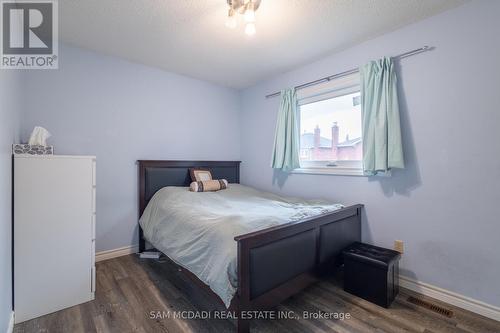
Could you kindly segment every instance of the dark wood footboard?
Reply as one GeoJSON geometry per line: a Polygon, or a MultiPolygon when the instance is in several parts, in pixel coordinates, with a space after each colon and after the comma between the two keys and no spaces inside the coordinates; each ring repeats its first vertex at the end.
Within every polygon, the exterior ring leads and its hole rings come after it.
{"type": "MultiPolygon", "coordinates": [[[[361,211],[362,205],[353,205],[331,213],[300,221],[274,227],[235,237],[238,244],[238,304],[240,312],[272,308],[289,297],[315,282],[322,273],[339,264],[341,260],[340,254],[342,249],[353,242],[361,240],[361,211]]],[[[238,322],[238,332],[247,332],[249,323],[240,315],[238,322]]]]}

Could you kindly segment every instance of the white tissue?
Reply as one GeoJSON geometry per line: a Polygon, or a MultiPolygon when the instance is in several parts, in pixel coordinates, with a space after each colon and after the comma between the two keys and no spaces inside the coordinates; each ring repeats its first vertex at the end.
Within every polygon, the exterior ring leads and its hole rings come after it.
{"type": "Polygon", "coordinates": [[[51,135],[45,128],[36,126],[38,127],[35,127],[31,135],[28,143],[31,145],[47,146],[47,140],[51,135]]]}

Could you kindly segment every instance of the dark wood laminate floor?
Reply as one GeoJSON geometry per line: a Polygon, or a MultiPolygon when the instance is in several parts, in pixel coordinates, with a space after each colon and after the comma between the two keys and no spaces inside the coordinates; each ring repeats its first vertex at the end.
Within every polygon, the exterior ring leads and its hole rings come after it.
{"type": "MultiPolygon", "coordinates": [[[[214,319],[207,320],[197,319],[167,318],[168,314],[177,311],[213,310],[213,305],[205,295],[194,292],[200,290],[176,270],[169,262],[159,262],[151,260],[140,260],[135,255],[131,255],[97,263],[97,285],[96,300],[16,325],[14,329],[14,333],[49,332],[198,332],[234,332],[235,328],[230,320],[214,319]],[[199,307],[192,305],[193,295],[197,295],[194,303],[199,307]]],[[[300,319],[262,320],[253,321],[251,327],[252,332],[417,332],[425,333],[440,332],[474,332],[487,333],[500,332],[500,323],[424,297],[420,298],[453,310],[453,316],[449,318],[408,302],[408,297],[415,294],[403,289],[390,309],[382,308],[344,292],[338,282],[333,279],[319,283],[283,303],[277,310],[288,314],[292,313],[300,319]],[[351,319],[303,319],[303,310],[313,314],[350,313],[351,319]]]]}

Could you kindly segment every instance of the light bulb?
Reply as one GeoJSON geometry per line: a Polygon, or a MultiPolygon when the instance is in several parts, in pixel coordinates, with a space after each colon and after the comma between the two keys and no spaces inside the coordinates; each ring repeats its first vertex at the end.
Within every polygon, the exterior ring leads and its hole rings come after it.
{"type": "Polygon", "coordinates": [[[252,1],[250,1],[247,5],[244,13],[244,17],[245,21],[251,23],[255,22],[255,10],[254,5],[252,1]]]}
{"type": "Polygon", "coordinates": [[[254,23],[247,23],[245,29],[245,33],[249,36],[251,36],[255,35],[256,31],[256,28],[254,23]]]}
{"type": "Polygon", "coordinates": [[[229,9],[228,16],[225,23],[226,27],[233,29],[237,27],[237,19],[233,9],[231,9],[233,8],[229,9]]]}

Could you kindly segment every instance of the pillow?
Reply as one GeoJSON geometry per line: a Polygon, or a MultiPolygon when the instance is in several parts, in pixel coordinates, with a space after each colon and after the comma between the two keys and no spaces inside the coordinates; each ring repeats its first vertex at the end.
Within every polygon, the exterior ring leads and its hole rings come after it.
{"type": "Polygon", "coordinates": [[[223,179],[219,180],[212,180],[202,181],[192,182],[190,185],[190,191],[195,192],[200,192],[217,191],[222,190],[227,188],[228,184],[227,180],[226,179],[223,179]]]}
{"type": "Polygon", "coordinates": [[[210,170],[202,168],[190,168],[189,170],[192,182],[205,181],[212,180],[212,175],[210,170]]]}

